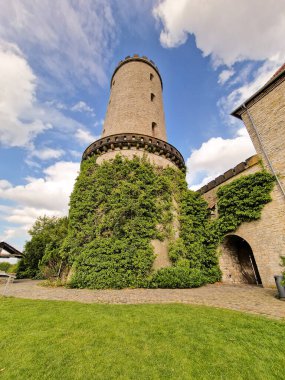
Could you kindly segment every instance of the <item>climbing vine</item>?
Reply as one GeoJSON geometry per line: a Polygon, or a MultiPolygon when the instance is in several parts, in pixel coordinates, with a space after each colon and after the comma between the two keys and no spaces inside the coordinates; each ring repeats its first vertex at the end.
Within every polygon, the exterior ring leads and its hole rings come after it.
{"type": "Polygon", "coordinates": [[[226,185],[220,187],[217,193],[218,199],[219,218],[217,222],[217,228],[221,237],[226,233],[236,230],[239,225],[244,222],[248,222],[259,219],[264,205],[272,200],[270,194],[274,184],[274,177],[264,170],[263,171],[241,177],[226,185]]]}
{"type": "Polygon", "coordinates": [[[175,202],[178,213],[182,202],[190,206],[192,197],[196,200],[197,206],[189,211],[193,219],[189,226],[186,217],[182,214],[181,221],[185,218],[185,226],[181,236],[188,240],[186,236],[188,232],[192,234],[191,244],[186,244],[186,257],[174,258],[174,249],[172,249],[174,266],[177,270],[169,268],[168,274],[175,284],[180,283],[188,286],[200,284],[206,281],[205,274],[214,269],[214,273],[219,273],[215,251],[203,253],[204,244],[195,242],[196,229],[200,231],[199,241],[205,239],[198,227],[200,218],[206,224],[207,214],[206,203],[195,193],[187,190],[187,185],[182,172],[171,168],[163,169],[155,167],[145,159],[134,158],[130,160],[118,156],[112,161],[105,161],[100,166],[96,164],[96,158],[92,157],[82,163],[81,171],[70,200],[69,228],[68,235],[61,250],[62,257],[68,257],[74,272],[71,282],[71,286],[98,288],[116,288],[140,286],[148,286],[153,287],[160,286],[164,272],[152,273],[152,267],[155,257],[151,241],[154,239],[174,241],[173,212],[175,202]],[[199,207],[199,201],[203,206],[202,215],[194,216],[199,207]]]}
{"type": "Polygon", "coordinates": [[[69,233],[62,250],[74,264],[75,272],[72,279],[72,286],[98,288],[118,288],[134,286],[143,286],[145,279],[149,274],[155,257],[151,243],[152,239],[164,239],[167,232],[166,226],[171,218],[171,196],[169,180],[144,159],[135,158],[131,161],[118,156],[111,162],[105,161],[100,166],[96,164],[96,158],[92,157],[82,163],[81,171],[70,200],[69,233]]]}
{"type": "Polygon", "coordinates": [[[180,171],[171,168],[163,169],[153,166],[145,159],[136,158],[129,160],[118,155],[113,161],[104,161],[99,167],[94,156],[82,162],[81,171],[74,188],[70,202],[68,235],[61,248],[61,256],[67,259],[72,267],[71,286],[78,287],[104,288],[143,287],[193,287],[220,280],[221,274],[218,264],[217,247],[222,238],[228,232],[233,231],[243,222],[260,218],[262,208],[270,199],[270,192],[273,186],[273,177],[264,171],[243,177],[219,188],[218,193],[219,219],[210,220],[206,202],[198,193],[188,190],[184,174],[180,171]],[[161,269],[155,272],[152,269],[155,257],[151,241],[169,239],[169,257],[172,263],[171,267],[161,269]],[[178,222],[180,231],[178,239],[175,224],[175,214],[178,222]]]}
{"type": "Polygon", "coordinates": [[[261,171],[251,175],[243,176],[226,185],[220,187],[217,192],[219,217],[215,220],[210,220],[206,201],[197,193],[189,190],[182,192],[180,198],[180,237],[172,242],[169,253],[170,258],[173,262],[174,268],[164,268],[154,275],[154,284],[156,281],[157,286],[168,287],[178,287],[179,279],[181,279],[180,284],[184,287],[187,282],[185,280],[190,268],[193,281],[193,286],[198,286],[204,283],[210,283],[218,281],[221,277],[221,273],[218,264],[217,250],[218,246],[225,234],[236,230],[241,223],[259,219],[260,218],[263,206],[271,200],[270,192],[273,188],[274,181],[274,177],[265,171],[261,171]],[[180,270],[175,270],[176,266],[180,270]]]}

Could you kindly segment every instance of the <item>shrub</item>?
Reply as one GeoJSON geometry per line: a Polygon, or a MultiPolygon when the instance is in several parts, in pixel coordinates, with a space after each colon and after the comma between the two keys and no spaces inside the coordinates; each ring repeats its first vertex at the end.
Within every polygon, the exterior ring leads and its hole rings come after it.
{"type": "Polygon", "coordinates": [[[8,262],[1,262],[0,265],[0,271],[2,271],[7,272],[10,268],[10,267],[13,265],[8,262]]]}
{"type": "Polygon", "coordinates": [[[18,263],[14,263],[16,264],[13,264],[8,268],[7,273],[13,273],[13,274],[17,273],[18,268],[19,264],[18,263]]]}
{"type": "Polygon", "coordinates": [[[152,277],[150,281],[150,287],[157,288],[193,288],[201,286],[205,283],[205,279],[204,279],[200,270],[182,267],[167,267],[169,268],[164,268],[157,271],[152,277]]]}

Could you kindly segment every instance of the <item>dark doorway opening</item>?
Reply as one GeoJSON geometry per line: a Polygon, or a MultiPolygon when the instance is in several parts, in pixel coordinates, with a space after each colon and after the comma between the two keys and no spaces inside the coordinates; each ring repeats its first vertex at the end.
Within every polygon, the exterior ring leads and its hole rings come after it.
{"type": "Polygon", "coordinates": [[[253,252],[249,244],[242,238],[236,235],[229,235],[226,236],[222,245],[222,269],[225,278],[225,282],[240,283],[254,284],[258,285],[262,285],[261,277],[260,276],[253,252]]]}

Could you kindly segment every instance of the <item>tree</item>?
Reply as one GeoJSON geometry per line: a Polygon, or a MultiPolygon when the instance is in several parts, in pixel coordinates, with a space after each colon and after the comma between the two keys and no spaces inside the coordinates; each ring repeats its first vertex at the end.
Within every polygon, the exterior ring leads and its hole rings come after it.
{"type": "Polygon", "coordinates": [[[60,218],[43,216],[38,218],[30,230],[31,240],[26,242],[23,253],[23,258],[20,263],[17,274],[18,278],[23,278],[27,277],[31,278],[48,276],[56,274],[61,262],[60,249],[61,245],[67,234],[68,221],[67,217],[60,218]]]}

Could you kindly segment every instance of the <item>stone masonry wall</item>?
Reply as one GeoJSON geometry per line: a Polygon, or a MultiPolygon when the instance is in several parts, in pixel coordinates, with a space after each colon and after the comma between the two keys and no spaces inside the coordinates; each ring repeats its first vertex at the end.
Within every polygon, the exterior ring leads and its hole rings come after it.
{"type": "Polygon", "coordinates": [[[110,99],[106,115],[102,137],[120,133],[136,133],[151,136],[167,141],[164,114],[162,94],[162,85],[161,80],[155,69],[150,65],[141,60],[134,61],[130,60],[117,69],[113,77],[111,87],[110,99]]]}
{"type": "Polygon", "coordinates": [[[224,242],[220,248],[221,254],[219,262],[220,266],[222,270],[222,281],[225,283],[235,284],[239,284],[246,283],[244,276],[242,274],[242,270],[240,262],[238,256],[237,247],[233,247],[230,241],[228,241],[226,237],[224,242]]]}
{"type": "MultiPolygon", "coordinates": [[[[249,111],[259,133],[263,145],[275,171],[279,174],[279,179],[285,189],[285,161],[284,157],[285,153],[285,80],[284,80],[252,105],[249,103],[248,107],[249,111]]],[[[252,125],[246,112],[243,112],[241,116],[257,152],[262,158],[265,166],[269,169],[264,153],[260,144],[256,133],[252,125]]],[[[285,198],[284,200],[284,211],[285,209],[285,198]]]]}
{"type": "Polygon", "coordinates": [[[170,167],[179,170],[175,164],[166,158],[157,154],[151,153],[144,150],[132,149],[123,149],[121,150],[117,150],[109,151],[99,156],[96,161],[99,165],[105,160],[111,160],[115,158],[117,154],[119,154],[129,159],[133,159],[136,156],[140,158],[145,157],[149,160],[150,163],[163,168],[170,167]]]}
{"type": "MultiPolygon", "coordinates": [[[[283,199],[276,184],[271,194],[273,200],[265,206],[262,212],[260,220],[244,223],[233,233],[247,241],[253,252],[262,282],[263,286],[268,287],[275,286],[274,275],[281,273],[282,269],[280,265],[280,255],[285,256],[285,216],[283,199]]],[[[203,196],[211,208],[217,203],[217,191],[219,186],[227,184],[243,175],[252,174],[262,169],[262,165],[257,162],[239,174],[225,181],[221,184],[204,193],[203,196]]],[[[226,270],[228,274],[228,268],[225,268],[228,252],[223,252],[223,248],[221,245],[220,249],[221,255],[220,261],[221,271],[226,270]]],[[[238,278],[238,267],[233,268],[233,277],[238,278]]]]}

